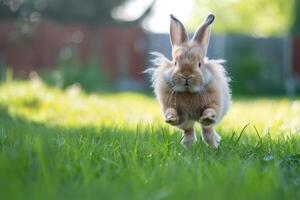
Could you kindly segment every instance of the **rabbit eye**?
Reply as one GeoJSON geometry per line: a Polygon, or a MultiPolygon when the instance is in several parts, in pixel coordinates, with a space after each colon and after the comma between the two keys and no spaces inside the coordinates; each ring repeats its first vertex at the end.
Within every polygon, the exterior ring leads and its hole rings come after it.
{"type": "Polygon", "coordinates": [[[201,62],[199,62],[198,65],[199,69],[201,66],[201,62]]]}
{"type": "Polygon", "coordinates": [[[177,62],[175,60],[174,65],[177,66],[177,62]]]}

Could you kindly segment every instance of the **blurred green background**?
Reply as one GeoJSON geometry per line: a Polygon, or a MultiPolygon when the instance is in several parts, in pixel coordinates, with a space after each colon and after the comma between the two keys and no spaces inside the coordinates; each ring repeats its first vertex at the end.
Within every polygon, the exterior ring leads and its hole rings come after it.
{"type": "Polygon", "coordinates": [[[0,64],[2,81],[8,69],[12,71],[14,78],[28,78],[30,72],[35,71],[49,84],[64,88],[75,83],[80,84],[82,88],[88,91],[119,91],[130,90],[146,92],[150,90],[148,78],[141,72],[151,66],[149,52],[158,50],[170,58],[171,49],[168,36],[169,14],[173,13],[186,24],[188,30],[191,34],[200,25],[207,14],[214,13],[217,19],[213,26],[213,34],[208,53],[208,57],[216,59],[221,58],[227,60],[226,67],[232,80],[233,95],[274,95],[285,94],[293,96],[299,93],[299,82],[300,70],[299,51],[300,17],[299,13],[300,5],[299,0],[270,0],[189,0],[183,3],[179,1],[170,2],[163,0],[119,0],[105,1],[89,0],[83,2],[79,0],[2,0],[0,4],[0,64]]]}

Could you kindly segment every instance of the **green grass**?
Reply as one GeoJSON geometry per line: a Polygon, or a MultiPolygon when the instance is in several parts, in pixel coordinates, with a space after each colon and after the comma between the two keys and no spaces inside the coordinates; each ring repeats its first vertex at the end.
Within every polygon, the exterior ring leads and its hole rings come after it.
{"type": "MultiPolygon", "coordinates": [[[[157,103],[154,98],[132,93],[108,94],[86,94],[76,87],[63,90],[48,87],[38,80],[24,82],[11,82],[0,85],[0,199],[166,199],[300,199],[300,101],[282,98],[272,99],[238,99],[234,101],[231,110],[217,129],[223,139],[219,150],[214,150],[204,145],[201,140],[189,150],[184,149],[179,143],[181,136],[177,130],[163,123],[157,103]],[[241,132],[248,122],[250,124],[241,132]]],[[[198,137],[201,130],[197,127],[198,137]]]]}

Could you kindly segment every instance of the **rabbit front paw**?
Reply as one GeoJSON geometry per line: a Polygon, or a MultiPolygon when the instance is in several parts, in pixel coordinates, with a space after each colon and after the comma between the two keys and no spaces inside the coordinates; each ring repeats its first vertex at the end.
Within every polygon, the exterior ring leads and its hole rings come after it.
{"type": "Polygon", "coordinates": [[[179,123],[179,117],[176,110],[172,108],[169,108],[165,113],[165,122],[170,124],[173,125],[178,125],[179,123]]]}
{"type": "Polygon", "coordinates": [[[200,123],[204,126],[208,126],[214,124],[217,120],[217,115],[214,109],[210,108],[209,108],[205,110],[204,111],[201,117],[200,118],[200,123]]]}

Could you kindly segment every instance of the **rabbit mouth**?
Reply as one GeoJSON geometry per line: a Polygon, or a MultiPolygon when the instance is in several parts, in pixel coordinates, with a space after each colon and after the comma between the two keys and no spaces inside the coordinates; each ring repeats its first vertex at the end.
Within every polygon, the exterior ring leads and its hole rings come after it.
{"type": "Polygon", "coordinates": [[[176,86],[175,87],[175,91],[180,92],[184,92],[195,93],[199,93],[201,91],[201,87],[200,86],[190,85],[178,85],[176,86]]]}
{"type": "Polygon", "coordinates": [[[175,91],[178,92],[183,92],[196,93],[200,93],[202,91],[201,87],[202,89],[201,85],[196,85],[192,83],[191,82],[191,81],[186,82],[186,81],[179,84],[175,82],[172,78],[171,74],[169,73],[165,73],[163,77],[166,84],[170,89],[175,91]]]}

